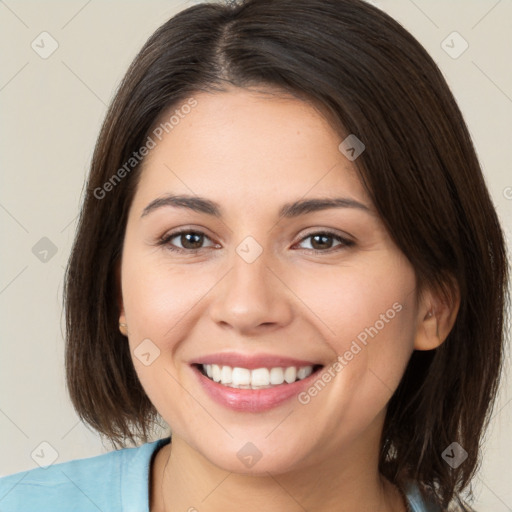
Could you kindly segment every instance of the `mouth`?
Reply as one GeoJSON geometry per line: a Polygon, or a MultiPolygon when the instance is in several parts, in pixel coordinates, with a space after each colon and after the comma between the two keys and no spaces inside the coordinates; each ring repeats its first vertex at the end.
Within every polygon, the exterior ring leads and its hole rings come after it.
{"type": "Polygon", "coordinates": [[[198,380],[201,387],[208,397],[221,406],[239,412],[257,413],[266,411],[288,402],[313,383],[319,373],[325,365],[316,360],[297,359],[271,354],[246,354],[230,352],[206,355],[189,362],[190,367],[198,380]]]}
{"type": "Polygon", "coordinates": [[[254,390],[269,389],[285,385],[289,385],[307,378],[321,370],[324,366],[322,364],[281,366],[263,367],[250,369],[245,367],[224,365],[220,364],[205,364],[197,363],[192,365],[206,378],[223,386],[238,389],[254,390]]]}

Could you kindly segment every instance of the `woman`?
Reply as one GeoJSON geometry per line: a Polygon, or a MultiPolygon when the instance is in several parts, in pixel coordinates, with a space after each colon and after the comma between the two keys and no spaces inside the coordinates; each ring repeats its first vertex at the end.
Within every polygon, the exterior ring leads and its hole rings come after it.
{"type": "Polygon", "coordinates": [[[197,5],[178,14],[155,32],[131,65],[109,109],[94,154],[79,226],[67,272],[65,300],[67,324],[66,369],[71,398],[80,417],[122,450],[1,478],[1,510],[86,510],[215,511],[224,510],[393,511],[470,510],[460,496],[471,481],[480,458],[479,445],[498,386],[502,357],[507,267],[503,236],[463,118],[439,69],[416,40],[385,13],[359,0],[249,0],[237,5],[197,5]],[[152,426],[162,418],[170,427],[169,437],[148,443],[152,426]],[[127,440],[142,446],[126,449],[127,440]]]}

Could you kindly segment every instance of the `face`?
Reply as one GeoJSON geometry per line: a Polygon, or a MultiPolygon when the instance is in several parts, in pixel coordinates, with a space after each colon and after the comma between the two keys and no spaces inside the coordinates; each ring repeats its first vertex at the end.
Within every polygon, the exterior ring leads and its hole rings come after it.
{"type": "Polygon", "coordinates": [[[147,395],[178,438],[212,464],[233,472],[276,473],[317,463],[378,438],[388,401],[399,383],[414,346],[418,314],[414,270],[390,238],[356,175],[355,166],[338,148],[342,139],[314,107],[297,99],[274,97],[234,88],[225,93],[194,95],[195,104],[165,133],[147,156],[129,214],[121,264],[122,307],[120,321],[127,323],[134,366],[147,395]],[[172,202],[171,195],[193,198],[196,204],[172,202]],[[302,204],[313,199],[339,201],[331,204],[302,204]],[[214,381],[201,373],[210,371],[214,381]],[[262,457],[253,465],[250,457],[262,457]]]}

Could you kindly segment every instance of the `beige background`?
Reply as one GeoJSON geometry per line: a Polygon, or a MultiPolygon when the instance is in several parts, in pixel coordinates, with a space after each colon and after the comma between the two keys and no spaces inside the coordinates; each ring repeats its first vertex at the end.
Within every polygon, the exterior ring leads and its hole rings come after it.
{"type": "MultiPolygon", "coordinates": [[[[63,275],[73,236],[83,182],[106,107],[133,57],[151,33],[176,12],[193,3],[175,1],[106,1],[96,0],[40,1],[0,0],[1,73],[0,77],[1,151],[0,222],[3,240],[0,273],[1,342],[0,373],[0,475],[37,467],[30,455],[43,446],[47,454],[58,456],[56,463],[106,452],[98,437],[78,421],[65,391],[63,364],[63,321],[61,304],[63,275]],[[30,46],[33,41],[41,46],[39,35],[46,30],[60,45],[48,59],[41,58],[30,46]]],[[[486,0],[474,1],[380,0],[373,3],[393,16],[420,40],[443,71],[467,120],[496,206],[510,242],[512,212],[511,133],[512,103],[512,73],[510,64],[512,0],[486,0]],[[440,44],[456,30],[470,46],[457,58],[450,57],[440,44]]],[[[477,511],[503,512],[512,510],[512,490],[509,470],[512,453],[512,391],[510,381],[504,380],[485,446],[486,456],[474,485],[477,511]]],[[[460,37],[448,38],[452,53],[463,49],[460,37]]],[[[52,48],[47,35],[45,50],[52,48]]],[[[509,351],[506,371],[510,372],[509,351]]]]}

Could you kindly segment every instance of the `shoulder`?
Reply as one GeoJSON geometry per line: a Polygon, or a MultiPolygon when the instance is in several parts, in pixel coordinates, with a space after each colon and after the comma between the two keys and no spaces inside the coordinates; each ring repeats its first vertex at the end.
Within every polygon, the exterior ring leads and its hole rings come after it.
{"type": "Polygon", "coordinates": [[[97,456],[55,464],[46,468],[37,468],[17,473],[0,478],[0,508],[3,512],[52,510],[52,512],[69,511],[72,504],[72,510],[88,511],[107,510],[111,511],[148,510],[148,500],[149,469],[152,456],[160,446],[169,442],[169,437],[134,448],[125,448],[97,456]]]}
{"type": "MultiPolygon", "coordinates": [[[[429,499],[428,495],[425,497],[421,494],[420,489],[417,483],[413,481],[409,481],[405,486],[404,490],[411,512],[443,512],[443,510],[435,503],[433,499],[429,499]]],[[[466,509],[462,508],[454,502],[451,502],[446,512],[476,512],[465,503],[466,509]]]]}

